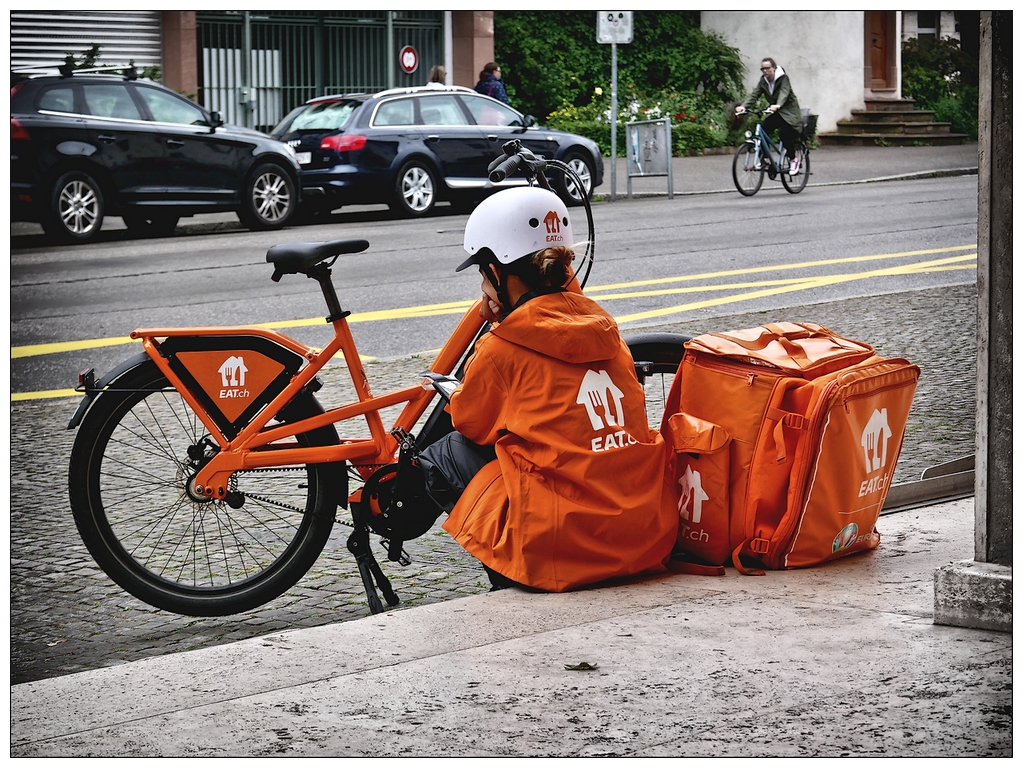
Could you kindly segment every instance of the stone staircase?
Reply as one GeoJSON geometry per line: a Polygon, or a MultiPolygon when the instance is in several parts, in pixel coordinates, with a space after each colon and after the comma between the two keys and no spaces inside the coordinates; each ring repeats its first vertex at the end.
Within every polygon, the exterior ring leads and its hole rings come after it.
{"type": "Polygon", "coordinates": [[[836,133],[817,133],[819,144],[855,146],[907,146],[964,144],[967,140],[967,135],[950,133],[951,123],[933,122],[934,111],[913,109],[913,99],[878,99],[866,101],[864,110],[852,110],[852,119],[838,121],[836,133]]]}

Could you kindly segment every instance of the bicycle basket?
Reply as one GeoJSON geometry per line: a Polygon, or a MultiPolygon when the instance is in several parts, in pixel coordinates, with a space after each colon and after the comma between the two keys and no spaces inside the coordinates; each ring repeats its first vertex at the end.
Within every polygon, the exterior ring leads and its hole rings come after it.
{"type": "Polygon", "coordinates": [[[816,135],[818,115],[806,113],[803,118],[803,127],[802,138],[806,140],[812,139],[816,135]]]}

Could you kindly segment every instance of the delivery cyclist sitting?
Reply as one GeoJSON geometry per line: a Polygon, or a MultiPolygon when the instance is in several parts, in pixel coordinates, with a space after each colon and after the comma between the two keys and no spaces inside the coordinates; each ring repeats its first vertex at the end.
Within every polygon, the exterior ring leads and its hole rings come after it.
{"type": "MultiPolygon", "coordinates": [[[[659,433],[648,426],[643,390],[636,377],[633,360],[610,314],[580,292],[571,267],[573,234],[566,207],[556,195],[541,188],[526,187],[497,192],[478,206],[467,222],[463,244],[470,256],[456,270],[477,266],[482,277],[483,302],[480,314],[495,325],[477,344],[448,408],[456,431],[445,438],[475,446],[477,469],[442,526],[485,566],[495,587],[516,585],[556,593],[608,579],[662,570],[675,542],[678,525],[676,504],[665,470],[667,450],[659,433]]],[[[447,447],[439,444],[424,451],[425,462],[447,447]]]]}

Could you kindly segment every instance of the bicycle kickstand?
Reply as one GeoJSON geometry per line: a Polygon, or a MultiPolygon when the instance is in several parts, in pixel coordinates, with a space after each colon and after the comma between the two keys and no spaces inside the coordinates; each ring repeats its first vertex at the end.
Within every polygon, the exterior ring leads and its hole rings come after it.
{"type": "Polygon", "coordinates": [[[377,593],[378,587],[389,606],[396,606],[399,601],[387,578],[373,556],[370,544],[369,530],[362,526],[357,526],[347,540],[347,548],[355,557],[367,596],[372,614],[382,613],[384,609],[377,593]]]}

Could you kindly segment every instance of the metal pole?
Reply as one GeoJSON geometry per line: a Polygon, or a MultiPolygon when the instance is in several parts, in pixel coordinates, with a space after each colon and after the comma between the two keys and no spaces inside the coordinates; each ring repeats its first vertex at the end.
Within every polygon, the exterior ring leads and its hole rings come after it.
{"type": "Polygon", "coordinates": [[[443,29],[444,45],[444,52],[443,57],[446,75],[445,85],[449,85],[453,84],[453,45],[452,22],[452,11],[444,11],[444,25],[443,29]]]}
{"type": "Polygon", "coordinates": [[[673,199],[673,163],[672,142],[670,118],[665,118],[664,122],[666,138],[667,153],[667,166],[668,188],[668,200],[673,199]]]}
{"type": "Polygon", "coordinates": [[[252,128],[252,116],[251,105],[252,97],[251,74],[251,58],[252,42],[250,13],[246,10],[243,14],[243,36],[241,58],[241,99],[243,126],[252,128]]]}
{"type": "Polygon", "coordinates": [[[612,42],[611,47],[612,58],[611,73],[611,154],[611,194],[610,198],[613,203],[616,199],[617,134],[618,113],[617,104],[617,44],[612,42]]]}
{"type": "Polygon", "coordinates": [[[393,22],[394,18],[394,12],[388,10],[386,24],[387,44],[386,48],[387,52],[387,63],[386,80],[388,89],[393,89],[395,86],[395,73],[393,64],[395,55],[394,48],[393,22]]]}

